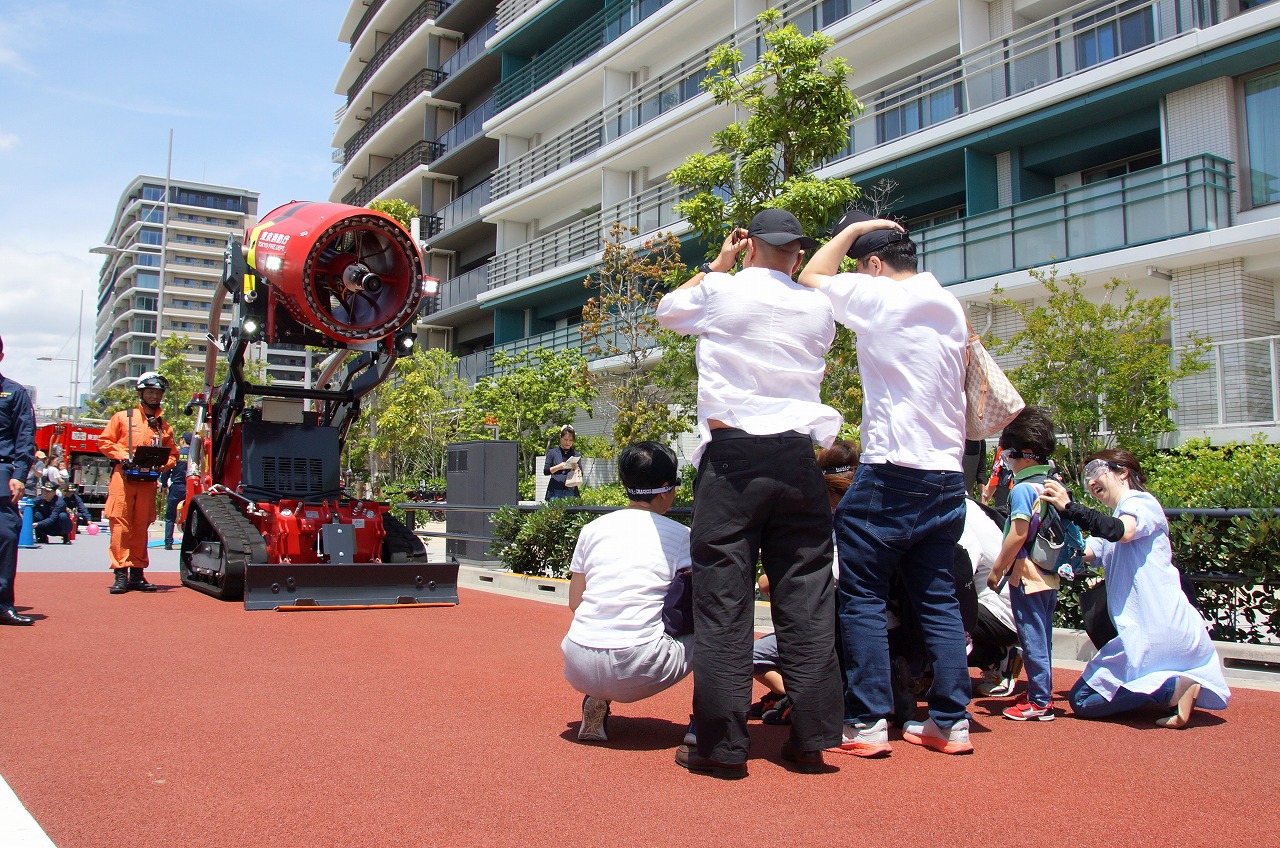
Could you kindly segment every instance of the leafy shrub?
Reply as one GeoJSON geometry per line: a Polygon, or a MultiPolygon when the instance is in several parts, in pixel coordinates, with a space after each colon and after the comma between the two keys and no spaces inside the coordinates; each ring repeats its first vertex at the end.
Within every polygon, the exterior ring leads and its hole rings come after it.
{"type": "Polygon", "coordinates": [[[591,513],[570,512],[566,507],[580,502],[575,499],[556,499],[534,510],[524,511],[514,507],[505,507],[494,515],[492,530],[495,540],[491,549],[512,572],[567,579],[574,548],[581,527],[595,517],[591,513]]]}
{"type": "MultiPolygon", "coordinates": [[[[581,506],[625,507],[629,500],[620,482],[604,486],[582,487],[580,498],[555,499],[534,509],[504,508],[494,515],[492,530],[495,541],[491,549],[512,572],[567,579],[574,549],[581,527],[598,517],[599,513],[577,512],[571,508],[581,506]]],[[[684,473],[675,501],[675,507],[688,506],[692,503],[691,485],[693,473],[684,473]]],[[[685,524],[690,519],[686,516],[671,516],[685,524]]]]}

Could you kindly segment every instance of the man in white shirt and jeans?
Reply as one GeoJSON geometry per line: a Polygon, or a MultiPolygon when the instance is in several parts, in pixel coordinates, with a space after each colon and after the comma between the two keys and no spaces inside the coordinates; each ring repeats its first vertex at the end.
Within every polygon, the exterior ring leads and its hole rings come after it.
{"type": "Polygon", "coordinates": [[[726,238],[717,257],[659,303],[656,315],[662,327],[697,338],[699,445],[692,458],[698,469],[691,537],[694,596],[694,719],[698,745],[680,747],[675,760],[690,771],[728,779],[745,777],[749,742],[746,714],[751,702],[755,572],[757,561],[769,577],[780,667],[793,703],[791,738],[783,745],[783,756],[803,772],[823,770],[822,751],[840,742],[841,701],[836,654],[831,524],[824,479],[815,461],[813,442],[829,446],[839,432],[841,414],[818,400],[826,354],[836,331],[828,299],[793,282],[806,250],[816,247],[791,213],[768,208],[726,238]],[[729,274],[742,253],[743,271],[729,274]]]}
{"type": "Polygon", "coordinates": [[[970,753],[967,708],[970,696],[965,637],[951,567],[965,519],[965,487],[962,468],[965,431],[966,318],[958,301],[930,273],[918,273],[915,246],[898,224],[854,210],[845,214],[832,238],[811,258],[799,281],[828,295],[837,319],[854,331],[864,394],[861,461],[854,481],[836,511],[835,523],[841,575],[839,583],[840,627],[846,665],[846,725],[841,750],[858,756],[881,757],[890,754],[886,719],[892,712],[891,670],[886,629],[886,602],[891,578],[896,571],[919,619],[933,670],[928,721],[906,723],[903,739],[950,754],[970,753]],[[856,273],[837,273],[846,254],[856,262],[856,273]]]}

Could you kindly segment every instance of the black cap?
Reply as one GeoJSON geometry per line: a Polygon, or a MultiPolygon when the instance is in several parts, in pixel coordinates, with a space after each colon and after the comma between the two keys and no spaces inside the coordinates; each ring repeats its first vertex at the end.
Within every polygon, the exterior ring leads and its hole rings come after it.
{"type": "Polygon", "coordinates": [[[44,491],[57,491],[57,486],[50,482],[46,482],[40,487],[44,491]]]}
{"type": "MultiPolygon", "coordinates": [[[[885,228],[874,230],[859,237],[848,250],[847,256],[855,260],[861,259],[884,248],[890,244],[905,240],[909,237],[903,231],[885,228]]],[[[876,219],[872,216],[858,209],[849,209],[835,226],[834,233],[839,233],[852,224],[876,219]]]]}
{"type": "Polygon", "coordinates": [[[819,245],[815,240],[804,235],[800,222],[793,214],[782,209],[770,208],[762,211],[753,218],[748,228],[748,237],[760,239],[772,245],[781,246],[798,240],[804,250],[814,250],[819,245]]]}
{"type": "Polygon", "coordinates": [[[193,441],[193,432],[184,432],[181,436],[182,441],[189,444],[193,441]]]}

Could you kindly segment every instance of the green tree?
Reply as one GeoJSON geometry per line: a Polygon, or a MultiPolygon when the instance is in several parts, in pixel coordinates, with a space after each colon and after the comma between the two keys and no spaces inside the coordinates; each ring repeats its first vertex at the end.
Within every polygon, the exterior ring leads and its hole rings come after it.
{"type": "MultiPolygon", "coordinates": [[[[191,347],[189,337],[171,333],[159,342],[161,362],[156,371],[166,379],[169,387],[165,393],[162,407],[165,420],[173,427],[175,433],[189,431],[194,423],[194,416],[185,414],[185,409],[190,402],[194,393],[199,391],[203,382],[203,375],[197,372],[186,360],[191,347]]],[[[90,417],[109,418],[117,412],[137,406],[138,396],[133,379],[128,384],[104,390],[93,400],[86,404],[90,417]]]]}
{"type": "Polygon", "coordinates": [[[614,359],[617,363],[597,377],[609,409],[615,446],[641,440],[665,441],[691,428],[690,416],[683,411],[695,408],[695,382],[688,381],[683,373],[653,367],[661,360],[662,336],[679,338],[658,325],[654,311],[662,295],[687,277],[687,269],[679,256],[680,240],[671,233],[658,233],[635,248],[626,243],[638,231],[615,221],[604,241],[602,264],[584,282],[584,286],[594,292],[583,309],[579,330],[590,355],[614,359]]]}
{"type": "Polygon", "coordinates": [[[559,427],[572,421],[578,410],[589,410],[594,390],[584,355],[576,349],[553,351],[539,349],[513,355],[501,350],[495,351],[492,362],[494,374],[476,382],[460,417],[459,428],[461,437],[486,438],[489,434],[485,427],[491,423],[499,427],[499,437],[519,442],[520,465],[523,475],[535,474],[534,459],[555,443],[559,427]]]}
{"type": "Polygon", "coordinates": [[[468,392],[465,382],[457,376],[457,359],[444,350],[416,348],[412,355],[398,359],[393,373],[378,391],[377,405],[372,411],[375,428],[370,448],[387,457],[389,473],[396,479],[412,481],[445,476],[447,444],[455,438],[468,392]]]}
{"type": "Polygon", "coordinates": [[[366,208],[381,212],[393,218],[402,224],[406,230],[410,229],[412,219],[419,216],[420,210],[416,206],[397,198],[389,198],[371,201],[366,208]]]}
{"type": "Polygon", "coordinates": [[[1024,303],[1003,297],[999,287],[993,293],[993,303],[1009,307],[1023,322],[1022,330],[998,347],[999,353],[1017,353],[1023,362],[1009,373],[1027,403],[1047,406],[1060,432],[1067,436],[1067,454],[1072,474],[1086,455],[1103,447],[1120,446],[1137,451],[1149,450],[1158,436],[1176,429],[1169,412],[1176,407],[1171,388],[1177,380],[1205,370],[1209,340],[1191,334],[1176,361],[1169,346],[1162,341],[1169,327],[1170,297],[1139,298],[1137,290],[1117,278],[1105,284],[1102,296],[1086,297],[1083,279],[1073,273],[1059,282],[1056,269],[1030,272],[1050,294],[1042,304],[1024,303]]]}
{"type": "Polygon", "coordinates": [[[807,233],[823,232],[834,217],[858,197],[858,189],[848,180],[814,178],[811,172],[848,145],[851,122],[863,109],[848,87],[850,70],[844,59],[824,57],[834,41],[820,31],[806,37],[793,24],[781,25],[781,11],[769,8],[758,16],[766,48],[754,66],[743,70],[743,52],[729,43],[716,46],[707,64],[709,75],[702,84],[717,104],[731,104],[747,117],[711,135],[713,153],[695,153],[668,175],[671,182],[690,194],[675,207],[707,243],[709,254],[718,250],[730,227],[745,227],[756,213],[767,207],[783,208],[795,214],[807,233]]]}

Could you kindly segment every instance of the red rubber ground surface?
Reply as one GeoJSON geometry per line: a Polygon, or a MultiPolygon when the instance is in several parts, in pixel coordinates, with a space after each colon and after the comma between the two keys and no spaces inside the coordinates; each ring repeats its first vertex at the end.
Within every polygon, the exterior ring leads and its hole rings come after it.
{"type": "MultiPolygon", "coordinates": [[[[19,574],[19,604],[44,618],[31,628],[0,628],[0,772],[59,848],[94,846],[637,846],[1150,845],[1277,845],[1276,792],[1280,785],[1280,693],[1240,690],[1224,714],[1200,713],[1186,732],[1156,729],[1148,715],[1125,722],[1087,722],[1063,716],[1051,724],[1016,724],[997,717],[998,701],[974,702],[974,756],[950,757],[895,741],[892,757],[877,762],[827,755],[838,769],[822,775],[794,775],[777,756],[787,729],[754,725],[749,779],[731,783],[688,774],[672,762],[690,711],[691,682],[643,703],[616,707],[607,745],[578,744],[579,698],[562,679],[559,646],[570,615],[563,607],[464,590],[458,608],[322,613],[249,612],[176,586],[176,574],[152,575],[173,588],[160,594],[109,596],[107,574],[19,574]]],[[[1064,692],[1077,674],[1059,669],[1054,682],[1064,692]]]]}

